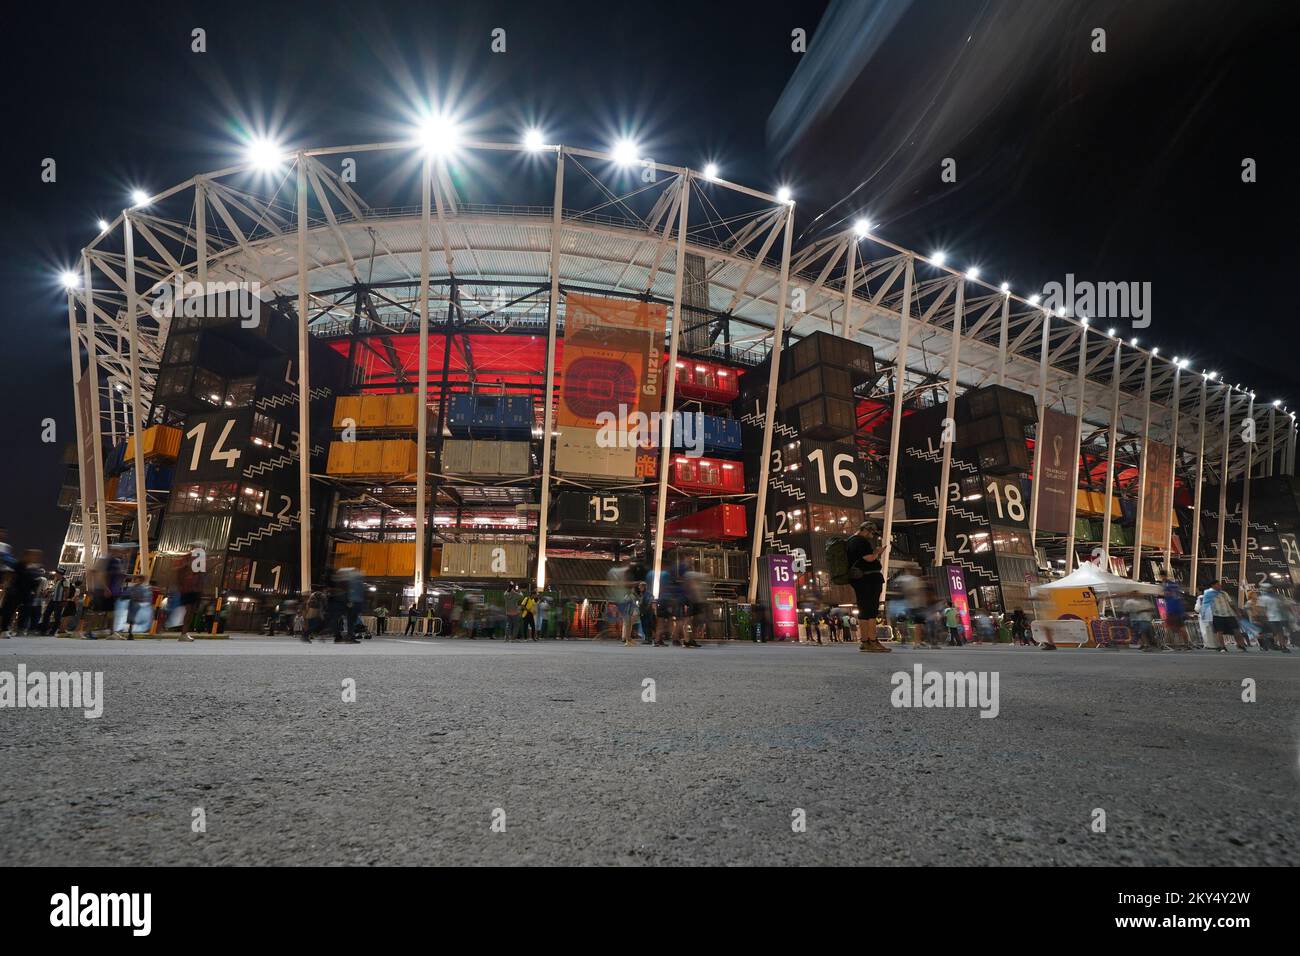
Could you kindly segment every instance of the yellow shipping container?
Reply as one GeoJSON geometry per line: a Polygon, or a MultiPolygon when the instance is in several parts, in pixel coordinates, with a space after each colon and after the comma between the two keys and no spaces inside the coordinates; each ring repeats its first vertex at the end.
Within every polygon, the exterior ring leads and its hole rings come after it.
{"type": "MultiPolygon", "coordinates": [[[[143,456],[147,459],[175,459],[179,452],[182,432],[179,428],[162,425],[155,425],[146,429],[143,434],[143,456]]],[[[125,457],[127,461],[132,460],[135,452],[134,435],[127,438],[125,457]]]]}
{"type": "Polygon", "coordinates": [[[344,419],[350,419],[359,426],[360,422],[361,396],[339,396],[335,399],[333,428],[345,428],[344,419]]]}
{"type": "Polygon", "coordinates": [[[386,424],[387,410],[387,395],[366,395],[361,397],[358,426],[362,428],[377,428],[382,427],[386,424]]]}
{"type": "Polygon", "coordinates": [[[335,547],[332,566],[337,568],[342,567],[355,567],[360,566],[363,542],[336,542],[335,547]]]}
{"type": "Polygon", "coordinates": [[[354,473],[355,452],[359,443],[353,442],[331,441],[327,463],[327,473],[333,475],[348,475],[354,473]]]}
{"type": "Polygon", "coordinates": [[[387,560],[387,575],[393,577],[410,577],[414,575],[415,567],[415,542],[390,542],[386,545],[388,549],[387,560]]]}
{"type": "Polygon", "coordinates": [[[382,456],[382,473],[386,475],[399,476],[410,474],[416,472],[417,450],[418,446],[414,442],[404,439],[395,439],[382,442],[383,447],[382,456]]]}
{"type": "Polygon", "coordinates": [[[387,396],[386,417],[387,426],[391,428],[416,428],[418,424],[417,414],[417,396],[415,392],[403,394],[395,394],[387,396]]]}
{"type": "Polygon", "coordinates": [[[383,453],[384,441],[359,441],[354,443],[356,448],[352,473],[358,475],[377,475],[382,473],[383,453]]]}
{"type": "Polygon", "coordinates": [[[360,568],[363,575],[370,577],[382,577],[387,575],[388,561],[388,542],[365,542],[362,549],[360,568]]]}

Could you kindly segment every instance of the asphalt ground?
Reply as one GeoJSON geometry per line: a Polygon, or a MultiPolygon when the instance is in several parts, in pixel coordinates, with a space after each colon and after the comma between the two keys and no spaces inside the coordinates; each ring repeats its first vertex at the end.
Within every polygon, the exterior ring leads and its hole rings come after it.
{"type": "Polygon", "coordinates": [[[230,864],[735,864],[1292,865],[1300,862],[1300,654],[1059,650],[982,646],[859,654],[854,646],[708,645],[698,650],[584,642],[525,643],[378,639],[353,646],[240,637],[192,644],[24,638],[0,641],[0,670],[103,672],[103,713],[95,720],[74,709],[0,708],[0,865],[230,864]],[[896,708],[891,674],[923,669],[998,674],[998,716],[982,719],[976,707],[896,708]],[[1256,701],[1242,701],[1245,679],[1254,681],[1256,701]],[[355,701],[344,701],[347,680],[355,681],[355,701]]]}

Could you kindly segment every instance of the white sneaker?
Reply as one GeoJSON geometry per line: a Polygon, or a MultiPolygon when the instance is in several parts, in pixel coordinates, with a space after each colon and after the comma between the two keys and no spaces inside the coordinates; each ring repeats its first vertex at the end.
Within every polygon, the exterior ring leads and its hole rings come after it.
{"type": "Polygon", "coordinates": [[[194,638],[189,632],[185,632],[180,636],[179,640],[185,642],[194,642],[194,638]]]}

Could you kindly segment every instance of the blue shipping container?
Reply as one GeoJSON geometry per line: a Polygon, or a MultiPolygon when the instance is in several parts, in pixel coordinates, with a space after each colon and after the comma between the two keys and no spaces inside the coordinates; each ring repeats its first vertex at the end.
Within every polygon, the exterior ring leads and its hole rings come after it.
{"type": "Polygon", "coordinates": [[[475,396],[464,394],[451,395],[448,411],[447,424],[452,435],[458,438],[468,438],[471,434],[471,426],[473,419],[475,396]]]}
{"type": "MultiPolygon", "coordinates": [[[[154,463],[145,463],[146,483],[149,491],[162,491],[170,489],[173,481],[173,468],[170,464],[154,463]]],[[[134,466],[125,469],[120,475],[116,495],[117,500],[128,501],[135,501],[137,484],[134,466]]]]}
{"type": "MultiPolygon", "coordinates": [[[[702,433],[703,449],[709,452],[739,452],[741,448],[741,423],[737,420],[708,415],[703,415],[702,433]]],[[[696,433],[701,419],[693,413],[683,413],[681,420],[681,428],[674,427],[673,448],[699,447],[700,437],[696,433]]]]}
{"type": "Polygon", "coordinates": [[[496,395],[474,395],[471,428],[472,437],[478,439],[499,437],[502,425],[502,396],[496,395]]]}
{"type": "Polygon", "coordinates": [[[531,438],[533,426],[533,397],[525,395],[504,396],[501,420],[501,437],[506,439],[525,440],[531,438]]]}

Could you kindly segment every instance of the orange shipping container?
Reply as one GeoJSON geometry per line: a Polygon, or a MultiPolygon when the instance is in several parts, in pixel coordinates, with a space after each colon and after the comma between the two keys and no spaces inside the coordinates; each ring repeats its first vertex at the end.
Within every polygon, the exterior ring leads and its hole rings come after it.
{"type": "Polygon", "coordinates": [[[386,419],[388,427],[395,428],[415,428],[419,424],[416,416],[417,410],[417,396],[415,392],[404,394],[396,394],[387,396],[386,419]]]}
{"type": "Polygon", "coordinates": [[[362,428],[377,428],[382,427],[386,424],[387,410],[387,396],[381,395],[367,395],[361,397],[360,406],[360,416],[358,420],[358,426],[362,428]]]}
{"type": "Polygon", "coordinates": [[[327,464],[327,473],[333,475],[346,475],[354,473],[354,467],[355,453],[358,443],[353,442],[331,441],[327,464]]]}
{"type": "MultiPolygon", "coordinates": [[[[175,459],[179,452],[182,432],[179,428],[162,425],[155,425],[146,429],[143,434],[143,457],[147,459],[175,459]]],[[[135,449],[134,443],[135,435],[127,438],[125,457],[129,462],[134,457],[135,449]]]]}
{"type": "Polygon", "coordinates": [[[394,577],[410,577],[414,575],[415,567],[415,542],[391,542],[387,544],[388,551],[387,558],[387,575],[394,577]]]}
{"type": "Polygon", "coordinates": [[[383,453],[384,441],[359,441],[354,443],[356,448],[354,457],[352,474],[361,475],[376,475],[382,473],[383,453]]]}
{"type": "Polygon", "coordinates": [[[417,445],[413,442],[403,439],[383,441],[382,462],[382,473],[386,475],[404,476],[415,472],[417,464],[417,445]]]}
{"type": "Polygon", "coordinates": [[[360,424],[361,397],[357,396],[338,396],[335,401],[333,424],[334,428],[345,428],[344,419],[350,419],[356,424],[360,424]]]}

